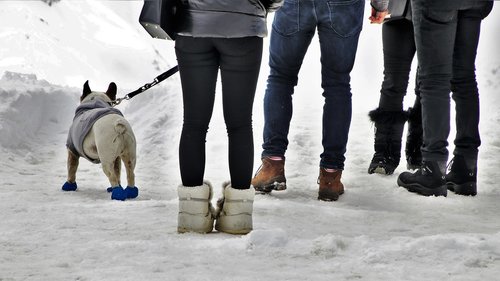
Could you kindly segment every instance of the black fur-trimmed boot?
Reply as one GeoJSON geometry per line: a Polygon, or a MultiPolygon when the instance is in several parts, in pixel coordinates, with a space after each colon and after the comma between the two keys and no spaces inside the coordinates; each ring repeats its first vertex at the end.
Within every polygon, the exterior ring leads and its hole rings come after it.
{"type": "Polygon", "coordinates": [[[375,125],[375,135],[374,148],[375,152],[368,169],[368,173],[371,174],[375,173],[388,175],[392,174],[399,164],[401,156],[401,152],[402,134],[404,129],[404,125],[408,117],[407,112],[405,111],[385,111],[378,109],[376,109],[369,112],[370,119],[375,125]]]}
{"type": "Polygon", "coordinates": [[[407,169],[412,170],[418,169],[421,165],[422,159],[421,148],[423,141],[423,134],[421,108],[419,105],[418,107],[408,108],[408,129],[406,143],[405,151],[407,164],[407,169]]]}
{"type": "Polygon", "coordinates": [[[449,164],[450,168],[446,176],[446,182],[448,190],[460,195],[473,196],[477,195],[477,167],[476,160],[470,162],[472,163],[467,163],[467,160],[461,155],[455,155],[449,164]]]}

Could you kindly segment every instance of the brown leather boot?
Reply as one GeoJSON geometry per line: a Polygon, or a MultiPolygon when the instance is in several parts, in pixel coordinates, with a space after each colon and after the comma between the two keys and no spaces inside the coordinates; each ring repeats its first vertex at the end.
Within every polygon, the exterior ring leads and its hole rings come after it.
{"type": "Polygon", "coordinates": [[[286,190],[286,180],[284,172],[285,159],[277,160],[272,160],[268,157],[264,157],[262,160],[262,164],[258,170],[257,170],[256,174],[252,180],[251,183],[254,187],[256,191],[265,193],[269,193],[273,190],[286,190]]]}
{"type": "Polygon", "coordinates": [[[318,196],[318,200],[327,201],[334,201],[338,200],[339,196],[344,193],[344,187],[340,180],[342,174],[342,170],[337,170],[333,172],[327,172],[324,168],[320,168],[320,172],[318,180],[319,188],[318,196]]]}

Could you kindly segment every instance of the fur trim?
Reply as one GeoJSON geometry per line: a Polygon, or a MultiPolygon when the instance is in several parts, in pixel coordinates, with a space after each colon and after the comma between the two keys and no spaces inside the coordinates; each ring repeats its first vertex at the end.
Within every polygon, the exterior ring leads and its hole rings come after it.
{"type": "Polygon", "coordinates": [[[180,198],[184,198],[195,196],[195,198],[203,199],[207,199],[209,202],[212,197],[212,187],[210,183],[208,182],[204,182],[204,184],[199,186],[183,186],[182,184],[178,186],[178,194],[180,198]]]}
{"type": "Polygon", "coordinates": [[[223,207],[225,199],[225,190],[228,188],[232,188],[231,185],[230,181],[224,181],[222,185],[222,195],[217,201],[214,213],[214,218],[218,218],[220,216],[221,212],[223,209],[223,207]]]}
{"type": "Polygon", "coordinates": [[[372,122],[377,123],[381,122],[384,123],[394,123],[405,122],[407,121],[409,116],[409,112],[407,111],[386,111],[382,110],[379,108],[376,109],[371,111],[367,114],[372,122]]]}

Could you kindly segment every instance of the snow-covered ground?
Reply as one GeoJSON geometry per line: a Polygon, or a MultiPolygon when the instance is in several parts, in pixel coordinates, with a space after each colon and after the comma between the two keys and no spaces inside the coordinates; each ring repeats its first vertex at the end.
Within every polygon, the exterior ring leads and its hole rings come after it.
{"type": "MultiPolygon", "coordinates": [[[[321,115],[322,101],[320,83],[319,48],[316,38],[305,60],[297,89],[286,168],[289,190],[268,195],[257,195],[254,206],[254,231],[244,237],[215,233],[205,234],[177,234],[177,187],[180,182],[177,151],[182,119],[182,105],[178,75],[119,106],[134,128],[138,143],[137,183],[141,193],[137,199],[123,202],[111,201],[105,190],[109,183],[99,167],[82,159],[77,176],[79,188],[76,192],[63,192],[59,189],[66,179],[66,135],[84,82],[88,79],[93,90],[103,90],[111,80],[117,82],[120,96],[142,85],[176,63],[172,42],[151,39],[136,22],[142,1],[61,1],[50,6],[40,1],[1,1],[0,6],[0,76],[0,165],[0,280],[497,280],[500,273],[500,125],[500,54],[498,50],[499,6],[484,22],[477,63],[482,109],[481,131],[483,143],[480,148],[478,197],[464,197],[449,193],[448,198],[420,197],[396,186],[396,176],[405,169],[402,164],[392,176],[368,175],[366,171],[372,155],[373,130],[366,113],[377,106],[382,73],[380,27],[365,22],[352,81],[354,110],[345,171],[342,178],[347,191],[336,203],[316,201],[319,156],[321,149],[321,115]]],[[[216,195],[220,195],[220,186],[228,177],[226,135],[219,96],[207,139],[207,159],[206,178],[216,186],[216,195]]],[[[262,102],[268,68],[265,52],[254,110],[255,170],[258,166],[263,122],[262,102]]],[[[414,99],[410,91],[406,102],[409,106],[414,99]]]]}

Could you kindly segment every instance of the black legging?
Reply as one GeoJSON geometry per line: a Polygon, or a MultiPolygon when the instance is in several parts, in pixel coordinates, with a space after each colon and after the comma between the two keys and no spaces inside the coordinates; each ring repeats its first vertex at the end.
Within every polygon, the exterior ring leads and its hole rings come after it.
{"type": "Polygon", "coordinates": [[[183,93],[184,115],[184,120],[179,149],[179,158],[182,182],[184,186],[198,186],[203,184],[205,165],[205,149],[206,135],[213,110],[217,77],[219,67],[221,71],[222,93],[224,118],[229,140],[229,167],[232,187],[238,189],[246,189],[250,187],[254,158],[254,150],[252,126],[252,110],[261,61],[263,44],[263,39],[259,37],[229,38],[196,38],[184,36],[179,36],[176,40],[175,46],[179,67],[183,93]]]}
{"type": "MultiPolygon", "coordinates": [[[[404,19],[385,22],[383,25],[382,30],[384,61],[384,80],[382,84],[381,93],[379,104],[380,109],[386,111],[403,111],[403,100],[407,90],[412,61],[415,56],[416,50],[414,38],[413,26],[411,21],[404,19]]],[[[420,107],[420,99],[418,89],[418,80],[416,83],[416,90],[417,98],[415,102],[415,107],[420,107]]]]}

